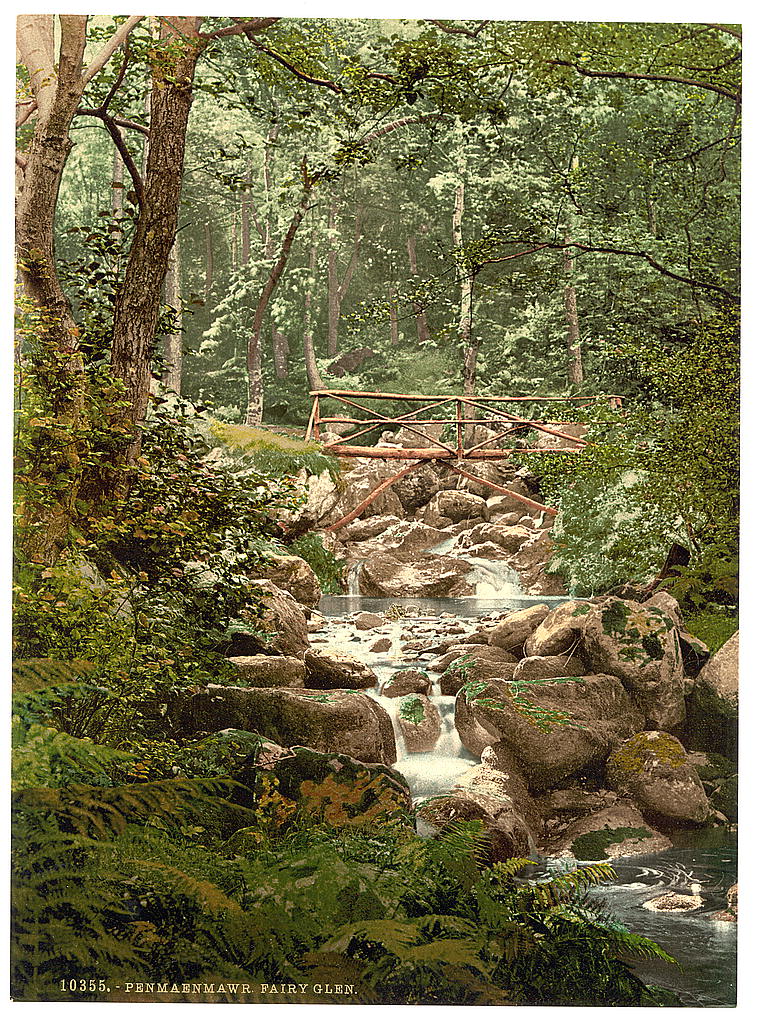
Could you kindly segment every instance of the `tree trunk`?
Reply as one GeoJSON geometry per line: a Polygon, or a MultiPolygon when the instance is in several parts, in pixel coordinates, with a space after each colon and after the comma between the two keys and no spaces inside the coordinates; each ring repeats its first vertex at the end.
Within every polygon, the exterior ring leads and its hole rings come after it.
{"type": "Polygon", "coordinates": [[[397,296],[394,288],[390,285],[389,292],[390,328],[390,342],[393,347],[399,345],[399,324],[398,313],[397,296]]]}
{"type": "Polygon", "coordinates": [[[175,311],[175,318],[178,330],[165,336],[165,370],[163,381],[165,387],[181,395],[182,371],[182,309],[180,263],[179,245],[176,237],[170,256],[164,286],[166,304],[175,311]]]}
{"type": "Polygon", "coordinates": [[[478,342],[473,335],[473,299],[474,277],[473,271],[464,265],[462,254],[463,240],[462,225],[465,206],[465,183],[461,179],[456,187],[452,223],[452,236],[460,291],[458,329],[458,337],[462,350],[463,364],[463,394],[473,396],[476,392],[476,371],[478,351],[478,342]]]}
{"type": "MultiPolygon", "coordinates": [[[[567,328],[567,375],[569,383],[574,386],[582,384],[584,378],[575,285],[574,280],[574,261],[568,249],[563,264],[566,281],[564,289],[564,305],[567,328]]],[[[567,235],[564,240],[568,244],[572,239],[567,235]]]]}
{"type": "Polygon", "coordinates": [[[338,331],[342,304],[350,285],[357,265],[362,231],[363,208],[358,206],[355,217],[355,225],[352,252],[343,276],[339,281],[338,256],[334,236],[336,216],[336,200],[332,197],[328,221],[329,240],[328,261],[328,323],[327,328],[328,356],[336,356],[338,349],[338,331]]]}
{"type": "Polygon", "coordinates": [[[204,225],[205,253],[204,302],[208,303],[210,299],[213,287],[214,267],[212,236],[211,227],[208,219],[204,225]]]}
{"type": "MultiPolygon", "coordinates": [[[[414,303],[416,328],[417,336],[419,343],[424,343],[430,340],[431,336],[428,324],[425,306],[420,302],[414,303]]],[[[410,272],[413,277],[418,276],[417,255],[417,236],[415,233],[407,238],[407,248],[410,272]]]]}
{"type": "Polygon", "coordinates": [[[305,328],[303,338],[303,349],[308,386],[310,391],[321,389],[325,386],[318,369],[315,355],[313,339],[312,294],[312,283],[316,266],[317,252],[316,246],[313,244],[310,249],[309,276],[310,282],[305,293],[305,328]]]}
{"type": "Polygon", "coordinates": [[[261,362],[261,334],[263,322],[270,299],[278,284],[284,270],[298,229],[307,211],[312,190],[317,182],[316,178],[308,177],[305,160],[302,167],[303,187],[301,198],[282,243],[276,260],[271,269],[257,304],[247,350],[248,402],[245,422],[249,427],[261,424],[263,407],[261,362]]]}
{"type": "MultiPolygon", "coordinates": [[[[151,120],[143,203],[138,220],[122,287],[118,294],[115,306],[112,363],[113,372],[124,381],[131,423],[138,424],[144,420],[150,391],[151,359],[162,286],[176,232],[188,117],[193,97],[192,84],[201,44],[196,35],[199,18],[168,17],[163,23],[159,50],[164,50],[152,65],[151,120]]],[[[138,454],[138,442],[128,452],[129,462],[138,454]]]]}
{"type": "MultiPolygon", "coordinates": [[[[37,116],[33,138],[27,154],[17,209],[17,249],[20,277],[25,292],[40,312],[40,339],[51,348],[59,367],[48,395],[56,426],[73,432],[86,426],[84,366],[77,339],[79,333],[56,272],[54,244],[54,219],[62,174],[71,146],[69,129],[84,88],[82,69],[86,38],[87,16],[60,16],[60,43],[58,65],[53,67],[53,17],[44,15],[19,19],[19,48],[22,58],[29,61],[37,103],[37,116]],[[43,73],[38,82],[35,78],[37,68],[43,73]]],[[[67,480],[64,494],[51,487],[38,505],[24,508],[24,522],[19,537],[29,559],[51,565],[63,548],[81,481],[80,444],[74,444],[61,449],[59,466],[49,468],[53,477],[60,476],[67,480]]]]}
{"type": "Polygon", "coordinates": [[[276,325],[272,326],[272,342],[274,366],[276,379],[282,380],[287,378],[289,374],[289,344],[287,336],[282,333],[276,325]]]}
{"type": "Polygon", "coordinates": [[[251,252],[251,193],[250,176],[248,172],[247,173],[245,189],[241,198],[241,262],[245,266],[249,263],[251,252]]]}

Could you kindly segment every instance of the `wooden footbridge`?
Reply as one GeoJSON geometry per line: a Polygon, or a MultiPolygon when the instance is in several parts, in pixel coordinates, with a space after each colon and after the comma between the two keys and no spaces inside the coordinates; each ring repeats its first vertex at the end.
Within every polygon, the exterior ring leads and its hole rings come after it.
{"type": "Polygon", "coordinates": [[[505,396],[423,395],[324,389],[311,392],[313,403],[304,439],[321,443],[325,451],[341,457],[403,460],[408,464],[397,473],[381,482],[359,505],[329,529],[336,530],[354,520],[387,488],[403,476],[429,463],[437,463],[472,481],[513,497],[534,509],[553,513],[557,510],[509,490],[464,468],[462,462],[512,459],[527,453],[579,452],[587,446],[585,425],[579,420],[579,412],[595,404],[606,403],[613,409],[621,408],[623,396],[505,396]],[[551,422],[525,415],[537,407],[560,405],[575,413],[575,419],[562,422],[555,419],[551,422]],[[371,434],[378,434],[379,430],[406,431],[405,445],[383,440],[362,444],[352,443],[371,434]],[[324,410],[329,402],[340,410],[327,416],[324,410]],[[408,412],[394,412],[401,405],[408,405],[408,412]]]}

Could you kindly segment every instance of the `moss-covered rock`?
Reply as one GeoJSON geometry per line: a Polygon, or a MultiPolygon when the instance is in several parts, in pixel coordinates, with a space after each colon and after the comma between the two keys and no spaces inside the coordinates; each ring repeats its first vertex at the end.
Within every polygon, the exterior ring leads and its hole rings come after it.
{"type": "Polygon", "coordinates": [[[606,767],[606,775],[609,785],[621,795],[631,800],[647,816],[679,823],[702,824],[710,818],[709,803],[695,768],[691,765],[684,747],[674,736],[662,731],[648,731],[639,733],[624,742],[610,757],[606,767]]]}
{"type": "Polygon", "coordinates": [[[560,839],[556,840],[549,851],[556,855],[571,855],[580,860],[600,860],[643,855],[664,851],[672,846],[669,839],[647,822],[639,810],[627,802],[621,801],[606,808],[579,818],[568,827],[560,839]]]}
{"type": "Polygon", "coordinates": [[[586,619],[593,607],[590,602],[580,601],[569,601],[558,605],[545,617],[525,643],[525,656],[538,656],[559,655],[572,653],[579,643],[586,619]]]}
{"type": "Polygon", "coordinates": [[[172,700],[169,712],[177,734],[188,737],[232,728],[263,734],[282,746],[302,745],[327,753],[344,753],[364,762],[392,765],[397,758],[393,726],[388,714],[376,701],[361,693],[344,690],[301,690],[231,687],[213,685],[196,692],[181,691],[172,700]]]}
{"type": "Polygon", "coordinates": [[[738,670],[739,634],[735,633],[709,660],[697,677],[696,684],[688,701],[688,715],[687,734],[692,745],[704,750],[714,751],[733,759],[737,759],[739,697],[738,670]]]}
{"type": "Polygon", "coordinates": [[[431,681],[426,673],[415,669],[403,669],[393,674],[383,685],[380,692],[383,697],[400,697],[414,693],[429,695],[431,689],[431,681]]]}
{"type": "Polygon", "coordinates": [[[641,604],[610,597],[590,612],[585,620],[583,635],[585,654],[593,670],[614,675],[620,679],[645,716],[647,725],[659,729],[673,729],[685,721],[685,680],[678,630],[671,616],[657,606],[641,604]]]}
{"type": "Polygon", "coordinates": [[[421,753],[433,750],[441,733],[441,720],[436,707],[428,697],[422,694],[409,694],[396,699],[396,710],[399,727],[408,753],[421,753]]]}
{"type": "Polygon", "coordinates": [[[620,682],[611,675],[588,676],[545,680],[503,682],[496,680],[464,687],[464,698],[476,721],[485,730],[500,739],[512,753],[520,770],[533,791],[547,790],[578,771],[602,764],[613,748],[625,738],[642,728],[643,718],[634,707],[620,682]]]}

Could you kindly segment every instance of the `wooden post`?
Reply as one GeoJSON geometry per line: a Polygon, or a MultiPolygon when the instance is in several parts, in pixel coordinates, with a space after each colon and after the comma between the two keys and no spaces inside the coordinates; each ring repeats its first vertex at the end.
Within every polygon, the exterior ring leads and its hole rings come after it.
{"type": "Polygon", "coordinates": [[[312,406],[308,422],[305,433],[304,441],[309,441],[312,435],[318,401],[317,397],[314,397],[312,406]]]}
{"type": "Polygon", "coordinates": [[[456,403],[456,424],[457,448],[458,458],[462,458],[463,454],[463,414],[462,403],[459,399],[456,403]]]}
{"type": "Polygon", "coordinates": [[[319,442],[320,436],[320,399],[318,395],[315,398],[314,412],[315,410],[313,428],[315,441],[319,442]]]}

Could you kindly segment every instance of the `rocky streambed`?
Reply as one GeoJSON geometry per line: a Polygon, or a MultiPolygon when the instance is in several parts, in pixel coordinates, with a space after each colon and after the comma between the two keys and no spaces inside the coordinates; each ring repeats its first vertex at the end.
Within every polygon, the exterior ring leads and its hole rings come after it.
{"type": "MultiPolygon", "coordinates": [[[[686,998],[707,1006],[732,1002],[735,905],[736,746],[738,705],[737,635],[714,655],[686,630],[678,603],[663,591],[641,601],[614,596],[570,600],[547,566],[552,549],[547,512],[528,509],[518,498],[444,489],[442,479],[426,467],[383,492],[387,504],[324,538],[347,564],[348,596],[322,597],[314,572],[298,557],[275,556],[261,581],[264,611],[254,619],[257,629],[233,637],[229,654],[240,683],[179,694],[170,710],[176,733],[188,742],[226,744],[251,751],[240,780],[260,786],[264,774],[286,803],[307,818],[345,825],[417,816],[418,828],[435,834],[453,821],[480,820],[494,861],[529,855],[540,865],[609,859],[636,875],[601,892],[618,916],[644,934],[663,939],[674,956],[693,965],[686,998]],[[714,969],[706,963],[706,949],[715,949],[714,969]],[[680,936],[693,936],[682,950],[680,936]],[[696,855],[708,843],[713,853],[696,855]]],[[[379,481],[376,465],[350,469],[341,492],[311,480],[306,514],[313,528],[351,508],[379,481]]],[[[505,483],[540,505],[530,477],[509,467],[499,471],[505,483]]]]}

